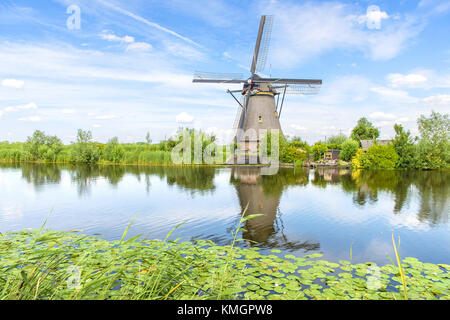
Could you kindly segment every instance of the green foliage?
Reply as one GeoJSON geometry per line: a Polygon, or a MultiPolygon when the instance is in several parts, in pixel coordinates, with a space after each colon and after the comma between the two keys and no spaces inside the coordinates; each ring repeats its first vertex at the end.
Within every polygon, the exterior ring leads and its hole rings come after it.
{"type": "Polygon", "coordinates": [[[376,144],[370,147],[369,147],[367,151],[359,154],[359,160],[361,168],[370,169],[390,169],[394,168],[398,160],[398,155],[395,150],[393,145],[389,144],[388,146],[376,144]]]}
{"type": "Polygon", "coordinates": [[[410,131],[405,132],[404,128],[400,124],[395,124],[394,129],[396,133],[395,137],[393,141],[393,145],[395,150],[399,156],[396,163],[396,167],[401,168],[415,168],[417,161],[416,157],[417,149],[411,136],[410,131]]]}
{"type": "Polygon", "coordinates": [[[150,132],[147,132],[146,137],[146,141],[148,145],[151,145],[152,141],[151,137],[150,136],[150,132]]]}
{"type": "Polygon", "coordinates": [[[119,143],[117,137],[113,137],[113,138],[109,140],[105,147],[103,151],[102,158],[110,162],[117,163],[121,162],[124,158],[124,153],[125,155],[124,149],[119,143]]]}
{"type": "Polygon", "coordinates": [[[79,129],[77,135],[77,139],[76,143],[73,148],[72,153],[72,157],[74,162],[81,163],[96,163],[99,159],[101,155],[101,152],[99,148],[96,144],[92,142],[92,135],[91,131],[84,131],[81,129],[79,129]]]}
{"type": "Polygon", "coordinates": [[[326,143],[320,142],[316,142],[310,149],[310,153],[312,154],[314,161],[317,161],[323,159],[324,155],[324,153],[328,151],[328,146],[326,143]]]}
{"type": "MultiPolygon", "coordinates": [[[[327,143],[330,145],[342,145],[348,138],[344,135],[340,134],[338,135],[333,136],[329,138],[328,137],[327,143]]],[[[339,148],[329,148],[332,149],[341,149],[339,148]]]]}
{"type": "Polygon", "coordinates": [[[352,139],[347,139],[342,143],[341,148],[341,152],[339,156],[339,158],[345,161],[351,161],[351,160],[356,154],[359,148],[359,142],[352,139]]]}
{"type": "MultiPolygon", "coordinates": [[[[43,131],[36,130],[31,137],[28,137],[27,141],[24,146],[24,150],[30,160],[40,160],[55,161],[57,158],[59,153],[62,149],[62,142],[58,137],[54,136],[47,136],[43,131]]],[[[17,158],[17,154],[13,157],[17,158]]]]}
{"type": "MultiPolygon", "coordinates": [[[[307,159],[308,151],[309,147],[307,143],[303,141],[299,137],[295,137],[290,141],[285,138],[280,131],[278,138],[278,149],[279,161],[283,163],[293,163],[297,165],[302,164],[307,159]]],[[[260,149],[267,150],[268,156],[272,156],[272,147],[276,150],[276,145],[272,146],[272,141],[272,136],[268,130],[265,135],[260,145],[260,149]]]]}
{"type": "MultiPolygon", "coordinates": [[[[115,300],[172,299],[176,300],[211,299],[239,299],[340,300],[344,299],[367,300],[403,299],[406,295],[410,299],[450,299],[449,281],[450,277],[450,265],[426,263],[410,256],[399,262],[398,267],[392,264],[380,266],[370,262],[353,264],[343,259],[337,263],[320,259],[322,254],[314,253],[300,257],[290,254],[281,257],[276,249],[269,255],[260,253],[258,248],[240,248],[235,245],[239,227],[236,231],[232,245],[220,246],[209,240],[198,240],[191,242],[168,241],[168,236],[163,241],[142,239],[137,236],[126,239],[127,228],[120,240],[108,241],[72,232],[58,232],[47,230],[34,230],[0,234],[0,300],[115,300]]],[[[253,217],[248,216],[241,219],[241,223],[253,217]]]]}
{"type": "Polygon", "coordinates": [[[418,167],[427,168],[448,168],[450,165],[450,144],[449,140],[450,126],[450,122],[448,114],[443,115],[433,111],[429,117],[426,117],[422,114],[417,121],[420,134],[420,139],[417,146],[418,160],[418,167]]]}
{"type": "Polygon", "coordinates": [[[378,138],[380,134],[378,129],[374,127],[372,123],[365,118],[363,117],[358,120],[357,124],[353,129],[351,135],[351,139],[352,139],[359,142],[362,140],[373,140],[378,138]]]}

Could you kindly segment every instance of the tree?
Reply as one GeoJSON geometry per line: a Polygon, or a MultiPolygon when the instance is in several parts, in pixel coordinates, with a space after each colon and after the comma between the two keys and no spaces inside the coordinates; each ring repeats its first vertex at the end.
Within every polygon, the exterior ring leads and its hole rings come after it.
{"type": "Polygon", "coordinates": [[[36,130],[31,137],[28,137],[24,147],[31,157],[32,160],[42,160],[55,161],[58,155],[61,151],[63,145],[60,139],[56,136],[47,136],[43,131],[36,130]]]}
{"type": "Polygon", "coordinates": [[[314,159],[314,161],[319,161],[317,160],[323,159],[324,153],[328,151],[328,145],[325,143],[321,142],[317,142],[310,149],[314,159]]]}
{"type": "Polygon", "coordinates": [[[402,125],[398,124],[394,124],[394,129],[396,133],[395,137],[393,141],[393,145],[395,150],[399,156],[395,167],[402,168],[414,168],[416,165],[416,147],[414,143],[413,139],[409,131],[405,131],[402,125]]]}
{"type": "Polygon", "coordinates": [[[352,139],[347,139],[346,141],[342,143],[341,150],[341,152],[339,156],[340,159],[346,161],[351,161],[351,160],[356,154],[359,148],[359,142],[352,139]]]}
{"type": "Polygon", "coordinates": [[[386,145],[374,145],[368,148],[367,152],[357,152],[358,159],[354,163],[359,163],[361,168],[372,169],[390,169],[395,168],[396,164],[398,160],[398,155],[395,150],[393,144],[386,145]]]}
{"type": "Polygon", "coordinates": [[[363,117],[358,120],[357,124],[353,129],[351,135],[351,139],[352,139],[359,142],[362,140],[373,140],[379,137],[380,134],[378,129],[374,127],[372,123],[365,118],[363,117]]]}
{"type": "Polygon", "coordinates": [[[77,140],[75,145],[73,149],[72,156],[75,162],[86,163],[94,163],[98,161],[100,157],[101,153],[99,148],[92,142],[92,135],[91,131],[86,131],[79,129],[77,133],[77,140]]]}
{"type": "Polygon", "coordinates": [[[341,134],[333,136],[329,138],[328,137],[327,143],[331,145],[340,145],[344,143],[348,139],[345,135],[341,134]]]}
{"type": "Polygon", "coordinates": [[[151,145],[152,141],[151,137],[150,136],[150,132],[147,132],[146,137],[146,141],[148,145],[151,145]]]}
{"type": "Polygon", "coordinates": [[[432,111],[430,117],[420,116],[417,121],[420,134],[420,139],[417,146],[418,150],[418,156],[419,166],[425,168],[436,168],[449,167],[450,163],[450,145],[449,140],[450,122],[448,114],[443,115],[439,113],[432,111]]]}
{"type": "Polygon", "coordinates": [[[118,139],[117,137],[112,137],[108,142],[103,152],[103,158],[108,161],[116,163],[120,162],[124,157],[124,152],[125,154],[123,147],[119,144],[118,139]]]}

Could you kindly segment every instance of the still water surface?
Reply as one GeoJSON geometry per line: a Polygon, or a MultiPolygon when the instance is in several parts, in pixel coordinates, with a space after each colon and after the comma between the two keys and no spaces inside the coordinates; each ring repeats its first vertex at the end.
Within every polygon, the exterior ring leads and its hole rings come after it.
{"type": "Polygon", "coordinates": [[[20,230],[26,228],[40,228],[47,218],[46,228],[58,230],[78,229],[88,234],[98,234],[108,240],[119,239],[130,221],[135,217],[129,236],[140,234],[148,238],[164,238],[168,232],[181,223],[186,222],[174,232],[171,238],[186,241],[197,239],[210,239],[219,244],[228,244],[232,241],[231,233],[236,227],[243,209],[248,205],[247,214],[259,213],[264,215],[245,222],[245,231],[239,236],[252,241],[242,242],[240,246],[257,245],[265,252],[276,249],[299,256],[309,253],[323,252],[325,259],[332,261],[350,258],[351,249],[353,262],[372,261],[381,264],[390,263],[388,256],[394,258],[391,235],[400,236],[400,253],[402,257],[413,256],[426,262],[450,264],[450,228],[449,221],[450,173],[446,171],[353,171],[341,169],[281,169],[275,176],[260,176],[258,168],[243,167],[233,168],[101,166],[89,166],[13,164],[0,164],[0,232],[20,230]]]}

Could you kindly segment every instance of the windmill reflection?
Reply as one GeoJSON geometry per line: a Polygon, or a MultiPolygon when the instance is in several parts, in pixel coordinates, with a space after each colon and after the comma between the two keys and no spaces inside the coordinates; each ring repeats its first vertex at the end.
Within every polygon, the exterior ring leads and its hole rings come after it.
{"type": "Polygon", "coordinates": [[[250,245],[256,245],[268,248],[274,247],[289,250],[301,250],[308,251],[320,249],[320,244],[306,241],[290,241],[284,233],[284,227],[279,208],[280,199],[284,189],[289,183],[297,185],[308,185],[308,170],[301,169],[293,175],[291,169],[287,176],[285,171],[281,169],[278,175],[268,176],[261,175],[261,168],[255,167],[232,167],[230,182],[234,184],[238,195],[241,209],[241,215],[246,209],[244,217],[255,214],[262,214],[246,221],[244,227],[243,238],[247,240],[250,245]]]}

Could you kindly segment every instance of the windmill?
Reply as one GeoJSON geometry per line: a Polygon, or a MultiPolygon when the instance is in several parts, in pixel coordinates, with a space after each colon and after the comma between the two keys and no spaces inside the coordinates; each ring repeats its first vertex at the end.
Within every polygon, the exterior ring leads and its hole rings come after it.
{"type": "Polygon", "coordinates": [[[226,74],[199,72],[195,73],[193,83],[220,83],[243,84],[243,90],[226,90],[236,101],[239,105],[238,112],[235,122],[236,133],[234,139],[240,146],[240,150],[246,153],[256,153],[263,134],[268,130],[277,129],[281,131],[280,118],[286,94],[314,94],[318,92],[323,80],[277,78],[265,77],[261,74],[265,67],[271,37],[273,21],[273,16],[267,16],[263,15],[261,19],[250,71],[251,75],[248,79],[242,79],[243,75],[233,74],[226,74]],[[243,98],[239,100],[234,94],[240,93],[243,98]],[[256,133],[255,135],[247,134],[249,132],[256,133]]]}

